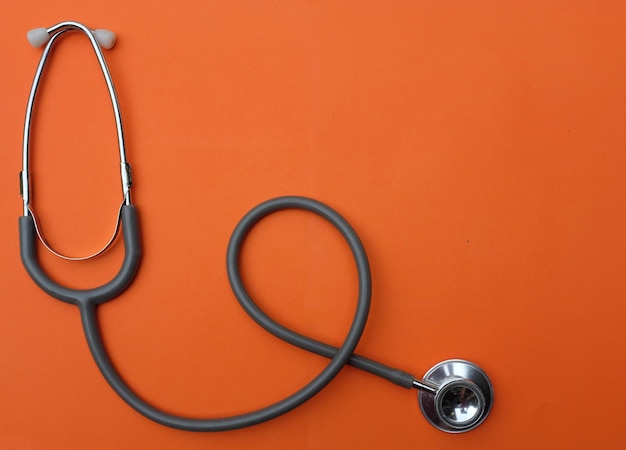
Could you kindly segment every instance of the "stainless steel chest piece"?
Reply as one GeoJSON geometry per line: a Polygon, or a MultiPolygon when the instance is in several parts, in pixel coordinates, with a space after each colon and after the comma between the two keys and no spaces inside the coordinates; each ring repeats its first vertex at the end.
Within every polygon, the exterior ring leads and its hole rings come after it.
{"type": "Polygon", "coordinates": [[[457,359],[442,361],[432,368],[425,374],[423,381],[438,387],[435,394],[419,390],[418,401],[423,414],[432,425],[445,432],[452,433],[461,433],[474,429],[485,420],[491,410],[493,403],[493,387],[485,372],[476,365],[468,361],[457,359]]]}

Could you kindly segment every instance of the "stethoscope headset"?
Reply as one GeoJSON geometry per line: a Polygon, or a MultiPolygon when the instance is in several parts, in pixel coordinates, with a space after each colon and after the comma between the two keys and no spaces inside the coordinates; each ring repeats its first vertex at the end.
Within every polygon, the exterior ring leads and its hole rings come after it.
{"type": "Polygon", "coordinates": [[[78,307],[86,340],[97,366],[108,383],[126,403],[147,418],[165,426],[188,431],[225,431],[251,426],[275,418],[296,408],[320,392],[347,364],[378,376],[407,389],[416,389],[421,410],[429,422],[440,430],[451,433],[461,433],[475,428],[486,419],[493,406],[493,387],[485,372],[472,362],[459,359],[447,360],[433,366],[421,380],[406,372],[392,368],[354,353],[365,326],[369,310],[371,294],[371,275],[366,253],[356,233],[347,221],[329,206],[310,198],[293,196],[275,198],[258,205],[245,215],[236,226],[228,244],[227,255],[227,272],[232,291],[243,309],[264,329],[288,343],[330,359],[328,365],[308,384],[283,400],[256,411],[230,417],[199,419],[182,417],[165,412],[148,403],[131,390],[118,373],[106,351],[98,324],[97,306],[117,297],[131,284],[139,268],[142,253],[137,210],[131,201],[132,171],[126,159],[122,123],[116,92],[101,48],[111,49],[115,43],[115,34],[107,30],[92,30],[79,23],[67,21],[50,27],[31,30],[27,35],[29,42],[37,48],[46,44],[35,74],[26,109],[23,146],[23,168],[20,175],[21,192],[24,208],[19,221],[20,251],[24,267],[36,284],[50,296],[78,307]],[[105,79],[114,112],[119,150],[123,199],[117,215],[116,231],[104,247],[94,254],[84,257],[67,257],[53,250],[44,238],[30,204],[29,151],[32,112],[39,83],[47,60],[55,42],[70,31],[81,31],[91,43],[105,79]],[[297,333],[274,321],[257,306],[242,282],[240,270],[240,252],[246,236],[257,223],[270,214],[285,209],[296,209],[309,211],[327,220],[341,233],[351,250],[358,274],[358,300],[351,326],[342,344],[337,348],[297,333]],[[100,255],[115,242],[121,225],[125,254],[121,268],[113,280],[96,288],[81,290],[64,287],[51,279],[42,268],[37,258],[37,238],[58,257],[73,260],[89,259],[100,255]]]}

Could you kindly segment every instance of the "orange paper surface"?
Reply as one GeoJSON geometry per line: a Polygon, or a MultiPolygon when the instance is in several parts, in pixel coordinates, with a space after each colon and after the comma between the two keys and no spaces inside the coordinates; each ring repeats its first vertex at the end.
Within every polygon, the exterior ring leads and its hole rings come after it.
{"type": "MultiPolygon", "coordinates": [[[[480,449],[625,448],[620,380],[626,376],[625,342],[626,128],[626,3],[615,1],[390,1],[92,2],[71,0],[60,2],[2,2],[0,143],[0,449],[370,449],[447,448],[480,449]],[[120,100],[145,254],[137,279],[123,295],[99,308],[106,346],[124,378],[142,397],[170,412],[201,418],[245,412],[274,402],[303,386],[323,368],[327,360],[291,347],[258,328],[239,307],[226,281],[225,252],[231,230],[247,211],[265,199],[287,194],[311,196],[330,205],[352,223],[367,249],[373,276],[372,309],[358,353],[420,376],[437,362],[450,358],[472,359],[489,373],[496,391],[492,415],[474,432],[450,436],[431,427],[421,415],[414,393],[348,367],[315,399],[283,417],[248,429],[212,434],[182,432],[154,424],[132,410],[108,387],[92,360],[83,337],[77,308],[50,298],[30,280],[19,260],[17,218],[22,212],[18,186],[24,114],[29,89],[41,51],[27,45],[26,30],[74,19],[94,28],[109,28],[118,32],[118,45],[105,54],[120,100]]],[[[32,205],[50,242],[63,253],[88,254],[107,241],[121,197],[114,123],[106,89],[90,46],[82,35],[73,34],[56,47],[37,100],[32,143],[32,205]]],[[[356,274],[348,248],[331,226],[309,213],[290,211],[271,216],[252,231],[244,250],[243,272],[251,294],[270,315],[301,333],[338,345],[347,331],[356,302],[356,274]]],[[[112,251],[91,262],[66,263],[40,251],[42,263],[54,279],[73,287],[92,287],[109,280],[118,270],[124,247],[119,241],[112,251]]]]}

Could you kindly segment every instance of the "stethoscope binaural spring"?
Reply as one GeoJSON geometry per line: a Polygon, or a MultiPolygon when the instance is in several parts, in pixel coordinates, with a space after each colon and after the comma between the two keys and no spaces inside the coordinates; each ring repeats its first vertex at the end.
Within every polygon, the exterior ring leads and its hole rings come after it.
{"type": "Polygon", "coordinates": [[[258,205],[245,215],[237,225],[229,241],[227,252],[227,272],[232,291],[243,309],[264,329],[288,343],[330,359],[328,365],[308,384],[283,400],[261,409],[244,414],[229,417],[200,419],[177,416],[163,411],[148,403],[131,390],[116,370],[107,353],[98,324],[97,306],[118,296],[130,285],[138,271],[142,254],[137,211],[131,200],[130,191],[132,183],[130,167],[126,159],[120,110],[114,86],[101,48],[112,48],[116,36],[108,30],[92,30],[77,22],[68,21],[46,28],[30,30],[28,40],[36,47],[46,44],[35,75],[28,102],[24,129],[23,168],[20,175],[21,193],[24,205],[23,214],[19,219],[20,251],[23,265],[36,284],[49,295],[78,307],[85,336],[91,353],[104,378],[124,401],[147,418],[168,427],[191,431],[223,431],[247,427],[273,419],[294,409],[318,394],[347,364],[378,376],[407,389],[417,389],[420,408],[429,422],[442,431],[457,433],[473,430],[486,419],[493,405],[493,386],[484,371],[469,361],[457,359],[443,361],[431,368],[421,380],[404,371],[392,368],[354,353],[365,327],[371,299],[371,277],[368,259],[359,237],[347,221],[332,208],[316,200],[304,197],[290,196],[275,198],[258,205]],[[66,33],[73,31],[82,32],[89,40],[102,70],[110,96],[116,123],[121,168],[122,198],[113,235],[101,250],[86,257],[68,257],[56,252],[45,240],[30,205],[29,148],[31,129],[31,118],[38,86],[54,43],[66,33]],[[357,304],[350,328],[342,344],[337,348],[295,332],[276,322],[258,307],[247,291],[241,279],[240,268],[241,249],[248,233],[261,220],[271,214],[284,209],[300,209],[318,215],[332,224],[346,240],[354,259],[358,277],[358,293],[357,304]],[[37,238],[58,257],[74,260],[93,258],[105,251],[116,239],[121,225],[125,254],[120,270],[112,280],[101,286],[85,290],[71,289],[56,283],[42,269],[37,256],[37,238]]]}

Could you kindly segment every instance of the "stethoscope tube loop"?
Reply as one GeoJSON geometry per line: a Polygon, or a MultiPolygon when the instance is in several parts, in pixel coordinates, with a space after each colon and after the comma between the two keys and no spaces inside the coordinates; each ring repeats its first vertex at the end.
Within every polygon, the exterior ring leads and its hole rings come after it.
{"type": "MultiPolygon", "coordinates": [[[[182,417],[167,413],[151,405],[132,391],[119,375],[111,362],[101,338],[97,317],[96,305],[92,302],[82,302],[79,306],[84,331],[92,356],[108,383],[127,404],[146,417],[165,426],[190,431],[226,431],[250,426],[270,420],[294,409],[313,397],[335,378],[344,366],[350,362],[364,329],[369,311],[371,295],[371,278],[369,264],[365,251],[356,233],[342,217],[328,206],[314,200],[302,197],[280,197],[263,203],[245,216],[236,227],[229,242],[227,253],[227,267],[229,280],[235,297],[253,319],[269,332],[294,345],[331,358],[327,366],[311,381],[302,388],[286,398],[267,407],[248,413],[231,417],[199,419],[182,417]],[[252,227],[264,217],[275,212],[291,208],[302,209],[318,214],[336,227],[349,245],[355,260],[359,286],[356,309],[347,335],[340,347],[335,348],[294,332],[274,321],[256,306],[242,282],[239,267],[241,250],[246,237],[252,227]]],[[[369,365],[379,366],[379,371],[385,371],[385,366],[367,359],[369,365]]]]}
{"type": "MultiPolygon", "coordinates": [[[[241,306],[256,323],[272,334],[293,345],[331,359],[337,352],[337,348],[299,334],[277,323],[261,310],[252,299],[246,290],[242,281],[239,267],[241,248],[244,238],[258,222],[269,215],[281,210],[290,209],[296,209],[305,210],[318,215],[329,222],[337,229],[348,244],[357,265],[359,292],[371,296],[371,278],[369,265],[365,251],[356,233],[347,221],[334,210],[320,202],[306,197],[286,196],[266,201],[257,206],[243,217],[236,227],[229,242],[227,254],[227,268],[229,281],[232,289],[241,306]]],[[[386,379],[407,389],[413,387],[414,376],[406,372],[388,367],[372,360],[358,355],[353,355],[348,359],[348,364],[386,379]]]]}

